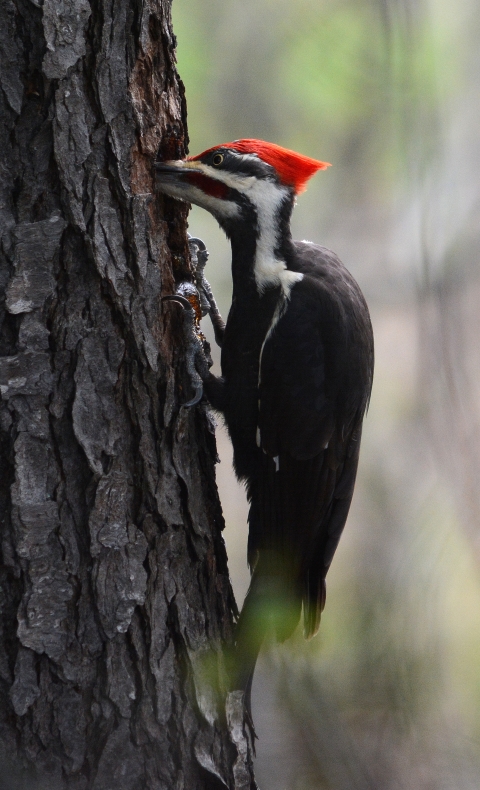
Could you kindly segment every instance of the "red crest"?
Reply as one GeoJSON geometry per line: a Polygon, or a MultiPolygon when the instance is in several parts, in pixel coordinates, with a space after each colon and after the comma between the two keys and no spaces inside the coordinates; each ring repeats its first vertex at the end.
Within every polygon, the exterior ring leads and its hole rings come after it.
{"type": "Polygon", "coordinates": [[[316,160],[272,143],[254,139],[243,139],[213,147],[194,157],[189,157],[190,160],[199,160],[206,154],[221,148],[229,148],[244,154],[254,154],[274,168],[285,185],[293,187],[297,195],[306,189],[306,182],[319,170],[323,170],[330,166],[329,163],[316,160]]]}

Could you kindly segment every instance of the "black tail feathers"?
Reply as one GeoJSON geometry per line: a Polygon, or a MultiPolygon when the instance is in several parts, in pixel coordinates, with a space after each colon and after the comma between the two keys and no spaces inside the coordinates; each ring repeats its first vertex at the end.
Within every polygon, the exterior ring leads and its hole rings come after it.
{"type": "Polygon", "coordinates": [[[304,635],[307,640],[316,635],[319,629],[321,616],[325,605],[326,595],[326,583],[324,577],[316,575],[309,576],[304,594],[304,635]]]}

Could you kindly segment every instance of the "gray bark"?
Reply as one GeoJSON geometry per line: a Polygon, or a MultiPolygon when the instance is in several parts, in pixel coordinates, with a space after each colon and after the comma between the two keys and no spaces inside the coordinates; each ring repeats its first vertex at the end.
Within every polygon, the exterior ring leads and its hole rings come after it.
{"type": "Polygon", "coordinates": [[[222,645],[231,638],[234,604],[221,532],[223,519],[215,485],[215,441],[211,419],[203,406],[188,410],[180,405],[191,394],[184,368],[183,334],[178,309],[162,308],[161,296],[173,291],[178,280],[192,279],[185,233],[186,210],[154,194],[152,165],[159,149],[167,158],[185,154],[186,116],[181,84],[175,69],[170,0],[0,0],[0,236],[1,553],[0,560],[0,739],[4,763],[16,774],[11,786],[113,790],[157,790],[255,787],[239,695],[226,695],[222,645]]]}

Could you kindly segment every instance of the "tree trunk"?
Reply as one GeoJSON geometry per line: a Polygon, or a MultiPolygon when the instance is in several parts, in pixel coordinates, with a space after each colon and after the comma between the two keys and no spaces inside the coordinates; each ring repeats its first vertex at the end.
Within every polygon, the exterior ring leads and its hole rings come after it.
{"type": "Polygon", "coordinates": [[[0,739],[18,788],[24,768],[30,770],[28,787],[69,788],[95,790],[249,788],[255,787],[240,701],[235,693],[225,696],[222,645],[231,638],[234,606],[221,530],[223,519],[215,485],[215,441],[212,423],[204,406],[188,409],[180,405],[192,395],[184,367],[181,308],[162,305],[161,296],[174,291],[176,282],[191,278],[186,232],[186,209],[154,194],[153,163],[159,149],[163,157],[183,156],[186,146],[185,103],[175,64],[169,0],[0,0],[1,226],[0,384],[1,402],[0,739]]]}

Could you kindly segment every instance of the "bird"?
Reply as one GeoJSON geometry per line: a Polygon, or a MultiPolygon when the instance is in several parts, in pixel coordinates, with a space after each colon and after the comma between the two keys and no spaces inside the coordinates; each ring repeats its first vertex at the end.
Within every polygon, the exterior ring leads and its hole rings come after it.
{"type": "Polygon", "coordinates": [[[326,577],[346,521],[354,491],[363,421],[371,394],[374,364],[374,341],[368,307],[358,284],[334,252],[316,243],[292,240],[290,221],[297,196],[305,190],[308,179],[330,165],[260,139],[242,139],[209,148],[196,156],[156,163],[157,189],[164,194],[209,210],[231,241],[233,293],[227,321],[215,333],[221,348],[221,376],[215,376],[205,364],[198,364],[204,393],[212,408],[223,415],[232,444],[235,474],[245,484],[249,507],[248,562],[252,579],[236,625],[234,655],[231,664],[232,688],[243,690],[247,712],[251,719],[251,687],[258,653],[269,630],[282,642],[297,628],[303,610],[303,631],[307,640],[317,633],[326,597],[326,577]]]}

